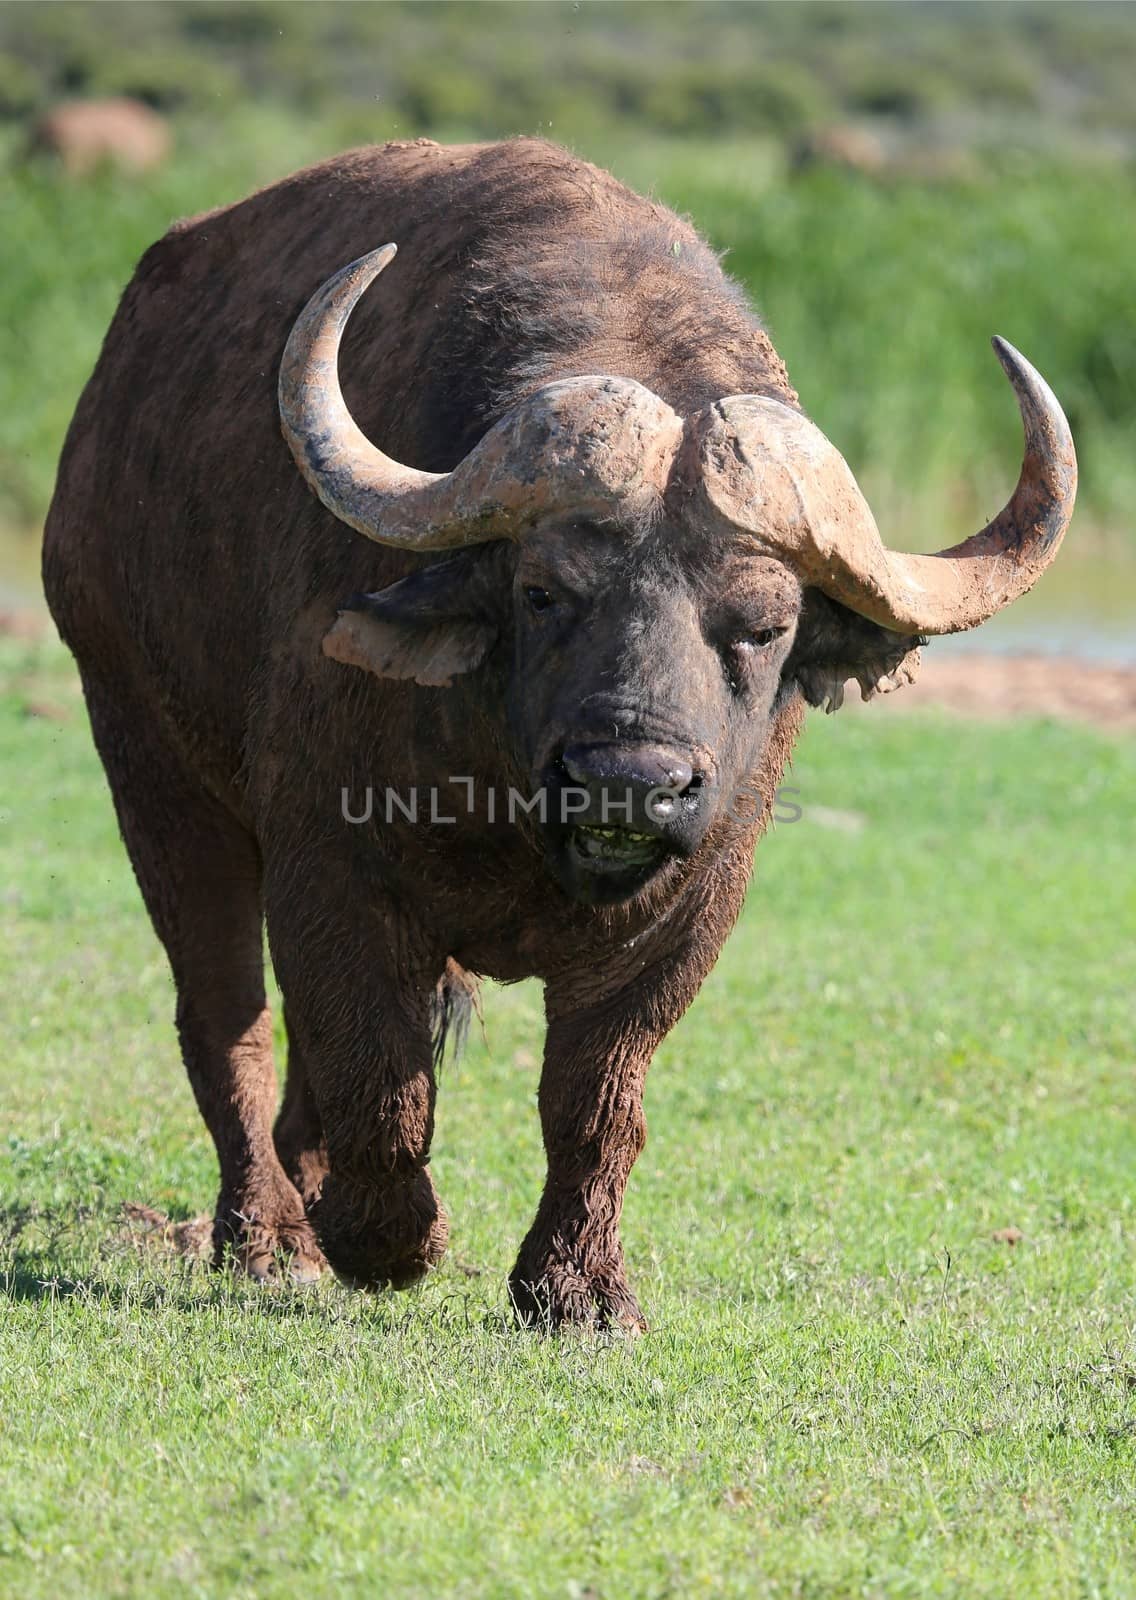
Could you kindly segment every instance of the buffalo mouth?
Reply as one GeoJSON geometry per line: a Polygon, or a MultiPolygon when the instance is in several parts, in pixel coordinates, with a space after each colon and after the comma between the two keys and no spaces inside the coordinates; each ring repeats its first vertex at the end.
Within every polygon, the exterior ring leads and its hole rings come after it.
{"type": "Polygon", "coordinates": [[[568,840],[569,849],[577,865],[590,872],[600,874],[639,871],[656,866],[668,852],[665,841],[658,836],[635,831],[630,828],[581,824],[571,830],[568,840]]]}
{"type": "Polygon", "coordinates": [[[614,904],[634,898],[673,856],[674,852],[665,839],[624,827],[578,824],[563,834],[553,859],[562,885],[572,899],[596,905],[614,904]]]}

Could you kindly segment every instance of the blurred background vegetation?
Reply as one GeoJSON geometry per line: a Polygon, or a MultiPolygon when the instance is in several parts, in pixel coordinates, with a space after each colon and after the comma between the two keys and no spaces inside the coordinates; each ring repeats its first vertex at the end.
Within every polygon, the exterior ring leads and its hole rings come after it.
{"type": "Polygon", "coordinates": [[[1015,409],[986,341],[997,330],[1019,345],[1047,375],[1069,411],[1082,461],[1082,506],[1055,598],[1118,618],[1136,592],[1131,506],[1136,485],[1136,94],[1136,8],[1128,4],[1064,3],[702,3],[345,3],[274,0],[108,4],[0,5],[0,182],[3,200],[0,383],[0,592],[34,586],[35,546],[63,433],[120,291],[141,251],[178,216],[213,207],[348,145],[427,133],[441,140],[535,132],[566,144],[694,217],[763,313],[809,411],[853,463],[890,541],[928,549],[968,532],[1007,495],[1019,447],[1015,409]],[[36,117],[62,100],[127,94],[169,117],[175,142],[168,162],[142,175],[106,166],[79,178],[29,148],[36,117]]]}

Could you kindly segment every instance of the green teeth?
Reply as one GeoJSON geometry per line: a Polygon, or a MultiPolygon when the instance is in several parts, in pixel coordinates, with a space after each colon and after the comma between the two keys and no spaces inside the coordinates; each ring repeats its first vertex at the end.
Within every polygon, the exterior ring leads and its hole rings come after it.
{"type": "Polygon", "coordinates": [[[581,856],[598,867],[606,865],[628,868],[645,865],[658,859],[663,849],[661,841],[652,835],[617,827],[578,825],[575,831],[575,847],[581,856]]]}

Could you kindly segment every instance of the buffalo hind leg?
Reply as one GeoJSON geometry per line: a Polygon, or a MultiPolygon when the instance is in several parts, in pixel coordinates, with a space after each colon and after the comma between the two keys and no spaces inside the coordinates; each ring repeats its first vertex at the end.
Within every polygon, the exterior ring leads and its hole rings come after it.
{"type": "Polygon", "coordinates": [[[318,1200],[328,1168],[327,1151],[320,1115],[299,1044],[285,1010],[285,1023],[288,1040],[287,1069],[283,1099],[274,1130],[274,1141],[281,1165],[300,1194],[309,1213],[318,1200]]]}
{"type": "Polygon", "coordinates": [[[94,737],[110,783],[122,834],[153,925],[168,954],[176,988],[176,1018],[182,1052],[196,1100],[216,1146],[220,1168],[220,1189],[214,1221],[214,1264],[229,1258],[255,1278],[268,1282],[284,1271],[299,1282],[317,1278],[324,1264],[299,1193],[280,1165],[271,1135],[276,1096],[271,1020],[265,1001],[259,859],[255,841],[194,779],[155,731],[152,710],[129,702],[120,683],[111,692],[87,680],[85,686],[94,737]]]}

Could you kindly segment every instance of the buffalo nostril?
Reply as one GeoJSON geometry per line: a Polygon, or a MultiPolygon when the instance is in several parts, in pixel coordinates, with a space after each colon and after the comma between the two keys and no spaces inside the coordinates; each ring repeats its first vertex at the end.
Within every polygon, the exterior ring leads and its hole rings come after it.
{"type": "Polygon", "coordinates": [[[580,785],[625,784],[642,790],[665,789],[681,796],[691,784],[694,776],[691,765],[675,752],[666,748],[621,742],[569,745],[561,754],[560,765],[572,780],[580,785]]]}
{"type": "Polygon", "coordinates": [[[681,796],[690,786],[694,777],[693,770],[689,763],[675,757],[669,764],[663,786],[673,790],[681,796]]]}

